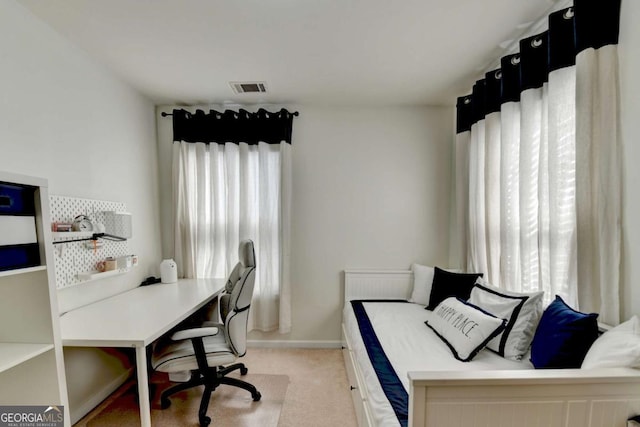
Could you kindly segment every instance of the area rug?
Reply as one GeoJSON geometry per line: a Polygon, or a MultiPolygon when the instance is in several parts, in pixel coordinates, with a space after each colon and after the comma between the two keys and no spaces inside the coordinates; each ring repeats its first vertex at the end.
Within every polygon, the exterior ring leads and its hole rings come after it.
{"type": "MultiPolygon", "coordinates": [[[[254,403],[248,391],[224,385],[218,387],[212,395],[207,414],[212,420],[211,426],[222,427],[277,427],[289,380],[287,375],[248,374],[240,378],[256,386],[262,396],[260,401],[254,403]]],[[[98,407],[74,426],[78,427],[140,426],[140,421],[135,382],[131,382],[122,387],[98,407]]],[[[199,387],[177,393],[170,398],[171,406],[163,411],[160,407],[159,398],[161,391],[169,387],[171,383],[151,379],[156,389],[151,411],[151,422],[153,427],[177,427],[198,426],[198,410],[203,388],[199,387]]]]}

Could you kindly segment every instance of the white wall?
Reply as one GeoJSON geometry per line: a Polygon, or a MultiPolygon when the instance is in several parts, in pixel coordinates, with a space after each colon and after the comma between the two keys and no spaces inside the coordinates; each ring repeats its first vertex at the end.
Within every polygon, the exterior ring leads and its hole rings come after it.
{"type": "Polygon", "coordinates": [[[621,25],[619,48],[621,88],[621,117],[624,161],[623,170],[623,224],[622,299],[623,317],[627,318],[635,314],[640,315],[640,200],[638,186],[640,182],[640,169],[637,165],[640,161],[640,27],[637,23],[640,12],[640,2],[633,0],[622,0],[621,25]]]}
{"type": "MultiPolygon", "coordinates": [[[[448,241],[451,149],[452,145],[452,110],[448,108],[348,108],[289,106],[290,111],[299,110],[300,116],[294,119],[293,144],[292,263],[292,332],[288,335],[252,333],[251,339],[337,342],[340,338],[340,330],[343,283],[341,272],[347,268],[409,268],[412,262],[446,265],[448,257],[448,241]]],[[[158,118],[159,151],[162,187],[170,188],[170,163],[171,119],[158,118]]],[[[163,246],[166,256],[171,256],[171,225],[163,218],[163,246]]],[[[170,192],[162,202],[164,217],[169,217],[170,192]]],[[[171,111],[170,107],[158,108],[158,117],[161,111],[171,111]]]]}
{"type": "Polygon", "coordinates": [[[408,268],[412,262],[445,265],[448,258],[449,197],[451,190],[449,169],[453,135],[450,108],[396,108],[362,109],[300,108],[301,116],[294,121],[292,243],[293,324],[290,340],[339,340],[343,287],[341,271],[347,268],[408,268]]]}
{"type": "MultiPolygon", "coordinates": [[[[72,45],[16,3],[5,0],[0,2],[0,156],[0,170],[49,178],[50,194],[124,202],[133,214],[134,236],[128,247],[140,257],[140,267],[129,275],[75,287],[60,293],[60,306],[67,309],[138,285],[145,276],[154,273],[160,258],[160,249],[154,107],[151,103],[119,81],[105,68],[95,63],[82,51],[72,45]]],[[[71,414],[77,419],[79,409],[90,404],[89,400],[125,372],[123,358],[94,350],[66,349],[65,355],[71,414]]]]}

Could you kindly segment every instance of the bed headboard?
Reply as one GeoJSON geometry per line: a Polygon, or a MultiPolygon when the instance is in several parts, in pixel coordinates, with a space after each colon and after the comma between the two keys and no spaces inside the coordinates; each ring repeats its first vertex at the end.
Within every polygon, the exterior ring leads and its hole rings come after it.
{"type": "Polygon", "coordinates": [[[356,299],[409,299],[411,295],[413,287],[413,273],[409,270],[352,270],[344,270],[345,278],[345,302],[356,299]]]}

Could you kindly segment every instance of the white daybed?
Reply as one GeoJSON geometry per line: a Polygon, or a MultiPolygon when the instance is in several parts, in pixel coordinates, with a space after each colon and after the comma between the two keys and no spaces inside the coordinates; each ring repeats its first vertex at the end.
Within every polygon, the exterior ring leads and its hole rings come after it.
{"type": "Polygon", "coordinates": [[[518,362],[505,359],[487,350],[481,351],[472,362],[457,362],[439,339],[428,342],[434,336],[421,321],[407,321],[424,312],[423,307],[410,303],[365,303],[371,322],[404,390],[408,407],[403,408],[407,419],[400,421],[394,406],[389,403],[367,353],[354,316],[350,300],[408,300],[414,283],[412,271],[347,270],[345,274],[345,303],[343,323],[343,351],[359,426],[382,427],[407,425],[411,427],[506,427],[510,426],[625,427],[628,416],[640,414],[640,370],[617,368],[584,370],[578,369],[534,369],[528,361],[518,362]],[[412,332],[416,333],[406,348],[393,349],[402,341],[412,332]]]}

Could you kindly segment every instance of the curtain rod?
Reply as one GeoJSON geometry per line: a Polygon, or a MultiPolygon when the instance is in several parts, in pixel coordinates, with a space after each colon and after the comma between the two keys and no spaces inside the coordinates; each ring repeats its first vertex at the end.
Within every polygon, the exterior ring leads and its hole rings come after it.
{"type": "MultiPolygon", "coordinates": [[[[171,113],[162,112],[161,115],[162,117],[173,116],[173,114],[171,113]]],[[[299,117],[299,112],[297,111],[293,112],[290,112],[290,114],[297,117],[298,115],[299,117]]],[[[276,113],[271,113],[274,114],[278,114],[276,113]]]]}
{"type": "Polygon", "coordinates": [[[559,10],[568,8],[573,6],[573,0],[546,0],[552,4],[540,18],[519,28],[521,30],[515,38],[501,42],[498,46],[502,52],[497,59],[495,58],[483,66],[478,68],[477,70],[482,72],[482,77],[486,73],[500,67],[500,57],[515,53],[519,51],[519,42],[520,40],[544,31],[548,25],[548,18],[550,14],[559,10]]]}

